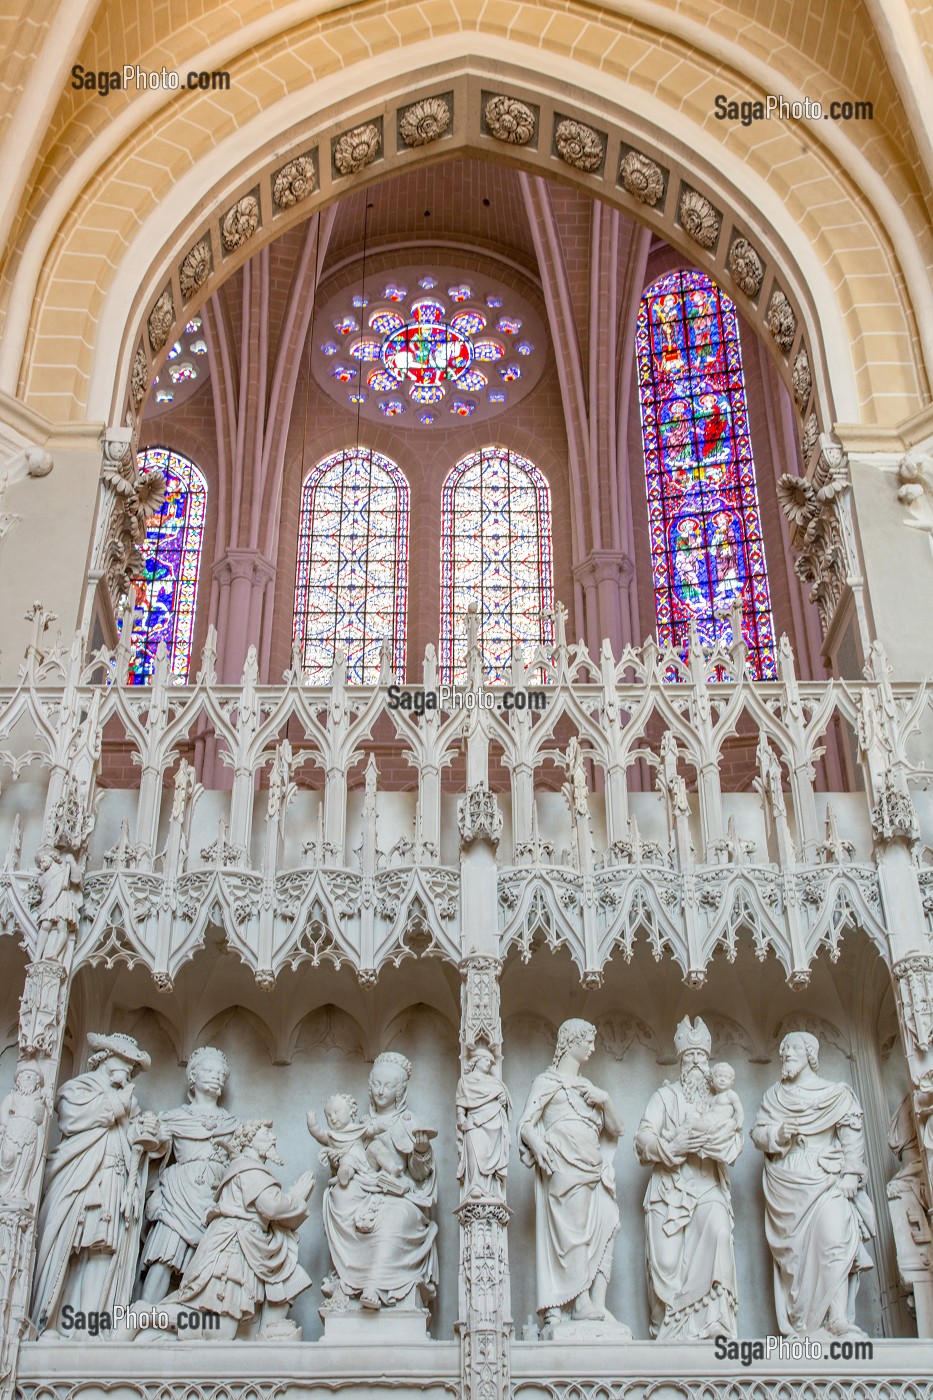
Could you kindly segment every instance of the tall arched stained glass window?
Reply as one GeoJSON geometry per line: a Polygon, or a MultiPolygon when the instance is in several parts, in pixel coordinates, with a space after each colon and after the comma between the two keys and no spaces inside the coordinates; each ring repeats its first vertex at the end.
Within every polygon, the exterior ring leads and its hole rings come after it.
{"type": "Polygon", "coordinates": [[[655,282],[642,297],[638,318],[636,344],[659,644],[685,650],[692,620],[704,645],[731,638],[731,610],[740,602],[749,665],[758,680],[776,675],[773,625],[749,428],[737,317],[733,303],[700,271],[678,271],[655,282]]]}
{"type": "Polygon", "coordinates": [[[475,602],[479,610],[479,640],[488,682],[495,684],[509,681],[512,650],[516,645],[526,652],[538,641],[546,645],[553,640],[553,621],[544,615],[553,609],[552,555],[550,493],[543,475],[531,462],[501,447],[486,447],[462,459],[448,477],[443,488],[441,582],[441,678],[447,684],[465,680],[468,607],[475,602]]]}
{"type": "Polygon", "coordinates": [[[166,492],[162,506],[146,521],[146,537],[141,547],[144,563],[142,576],[134,581],[135,597],[132,658],[127,679],[130,684],[147,684],[152,676],[158,646],[164,641],[174,682],[183,685],[188,677],[208,488],[200,470],[189,460],[165,448],[150,448],[137,455],[137,465],[142,476],[157,469],[165,476],[166,492]]]}
{"type": "Polygon", "coordinates": [[[317,684],[330,678],[337,644],[347,652],[347,678],[350,684],[373,684],[379,677],[381,643],[391,640],[395,674],[403,677],[405,665],[408,553],[409,485],[393,461],[365,448],[357,447],[331,455],[313,468],[304,485],[301,505],[295,602],[294,639],[301,647],[303,670],[317,684]]]}

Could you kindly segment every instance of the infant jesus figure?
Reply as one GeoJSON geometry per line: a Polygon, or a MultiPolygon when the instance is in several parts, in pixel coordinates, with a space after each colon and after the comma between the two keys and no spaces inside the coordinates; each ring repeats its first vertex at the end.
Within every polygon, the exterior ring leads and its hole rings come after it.
{"type": "Polygon", "coordinates": [[[327,1127],[321,1127],[313,1110],[307,1114],[308,1131],[323,1147],[320,1157],[322,1164],[329,1167],[341,1186],[346,1186],[359,1169],[383,1171],[394,1177],[399,1177],[403,1170],[396,1162],[390,1149],[378,1141],[379,1130],[369,1121],[363,1124],[357,1123],[357,1102],[349,1093],[337,1093],[325,1102],[324,1111],[327,1127]]]}
{"type": "Polygon", "coordinates": [[[721,1135],[725,1141],[731,1140],[737,1129],[741,1129],[744,1123],[744,1111],[739,1095],[734,1091],[735,1069],[726,1062],[719,1062],[712,1065],[709,1070],[710,1095],[702,1110],[695,1108],[689,1117],[690,1126],[704,1129],[707,1145],[721,1135]]]}

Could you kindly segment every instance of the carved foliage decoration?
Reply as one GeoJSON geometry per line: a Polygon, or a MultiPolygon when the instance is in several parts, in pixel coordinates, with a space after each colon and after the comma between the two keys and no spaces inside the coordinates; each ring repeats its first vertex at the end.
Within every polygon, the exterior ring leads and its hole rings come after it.
{"type": "Polygon", "coordinates": [[[721,223],[721,216],[708,199],[697,191],[685,187],[681,194],[678,213],[680,223],[690,237],[704,249],[712,249],[718,240],[721,223]]]}
{"type": "Polygon", "coordinates": [[[812,476],[808,479],[785,473],[779,480],[777,490],[779,504],[794,528],[791,544],[800,555],[795,562],[795,572],[801,580],[813,584],[809,599],[817,603],[824,632],[831,622],[849,576],[854,570],[853,554],[842,497],[849,485],[848,464],[840,443],[825,433],[821,438],[821,452],[812,476]]]}
{"type": "Polygon", "coordinates": [[[734,240],[729,250],[728,259],[729,270],[738,287],[749,297],[756,297],[760,289],[763,277],[763,266],[759,254],[747,239],[740,237],[734,240]]]}
{"type": "Polygon", "coordinates": [[[776,287],[770,299],[766,320],[769,329],[778,346],[787,354],[792,347],[797,328],[796,316],[785,294],[776,287]]]}
{"type": "Polygon", "coordinates": [[[171,288],[166,288],[156,302],[149,315],[147,325],[150,345],[153,353],[157,354],[164,346],[175,318],[174,306],[171,288]]]}
{"type": "Polygon", "coordinates": [[[659,165],[641,152],[630,149],[625,155],[620,166],[620,181],[627,192],[642,203],[650,207],[655,207],[661,199],[664,191],[664,173],[659,165]]]}
{"type": "Polygon", "coordinates": [[[503,95],[496,95],[487,100],[484,110],[485,123],[489,132],[495,139],[511,144],[522,146],[529,144],[534,138],[536,127],[535,113],[530,106],[516,99],[503,95]]]}
{"type": "Polygon", "coordinates": [[[380,155],[382,137],[379,127],[373,123],[365,123],[354,128],[337,138],[333,144],[333,159],[336,170],[343,176],[357,173],[373,162],[380,155]]]}
{"type": "Polygon", "coordinates": [[[555,130],[555,148],[561,159],[572,167],[587,173],[597,171],[602,164],[605,150],[605,138],[598,132],[584,123],[564,117],[557,124],[555,130]]]}
{"type": "Polygon", "coordinates": [[[819,438],[819,425],[817,417],[815,412],[808,417],[801,438],[801,444],[804,461],[807,462],[819,438]]]}
{"type": "Polygon", "coordinates": [[[421,100],[404,109],[399,120],[399,135],[404,144],[409,147],[417,147],[432,143],[446,134],[450,127],[452,118],[450,102],[446,97],[437,96],[421,100]]]}
{"type": "Polygon", "coordinates": [[[792,383],[794,400],[801,413],[806,407],[810,398],[812,387],[812,379],[809,358],[806,348],[802,346],[795,357],[792,374],[792,383]]]}
{"type": "Polygon", "coordinates": [[[293,207],[302,201],[317,189],[317,169],[313,153],[309,152],[295,158],[279,169],[272,178],[272,196],[275,206],[281,210],[293,207]]]}
{"type": "Polygon", "coordinates": [[[107,537],[104,544],[103,565],[114,602],[129,589],[130,580],[138,575],[143,565],[140,545],[145,536],[146,521],[161,505],[165,496],[166,483],[162,472],[154,471],[140,477],[128,437],[105,435],[102,439],[102,479],[112,498],[112,507],[107,537]]]}
{"type": "Polygon", "coordinates": [[[249,193],[237,201],[224,215],[221,222],[221,240],[225,253],[234,252],[253,236],[260,223],[260,204],[255,194],[249,193]]]}
{"type": "Polygon", "coordinates": [[[190,300],[207,281],[212,270],[212,251],[209,237],[205,235],[192,246],[179,265],[179,284],[184,300],[190,300]]]}
{"type": "Polygon", "coordinates": [[[131,379],[131,398],[134,409],[138,410],[145,396],[148,386],[148,365],[143,347],[140,345],[137,349],[133,364],[131,379]]]}

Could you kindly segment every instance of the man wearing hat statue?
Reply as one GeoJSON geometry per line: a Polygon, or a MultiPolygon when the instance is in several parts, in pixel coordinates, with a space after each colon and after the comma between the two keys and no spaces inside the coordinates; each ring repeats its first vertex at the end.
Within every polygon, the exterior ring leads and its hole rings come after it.
{"type": "Polygon", "coordinates": [[[65,1083],[55,1103],[62,1140],[48,1159],[44,1194],[38,1220],[38,1246],[32,1316],[39,1330],[56,1328],[63,1304],[81,1313],[112,1313],[115,1304],[129,1304],[135,1270],[146,1176],[144,1159],[159,1148],[158,1120],[154,1114],[141,1114],[131,1086],[138,1071],[150,1068],[150,1057],[131,1036],[120,1034],[88,1034],[91,1053],[87,1072],[65,1083]]]}
{"type": "Polygon", "coordinates": [[[677,1027],[674,1044],[680,1063],[680,1080],[666,1083],[651,1096],[633,1144],[640,1163],[653,1168],[645,1199],[647,1260],[652,1336],[663,1341],[701,1340],[737,1336],[737,1291],[733,1244],[733,1219],[728,1168],[737,1158],[743,1146],[742,1130],[735,1116],[725,1120],[713,1108],[709,1060],[712,1038],[703,1020],[685,1017],[677,1027]]]}

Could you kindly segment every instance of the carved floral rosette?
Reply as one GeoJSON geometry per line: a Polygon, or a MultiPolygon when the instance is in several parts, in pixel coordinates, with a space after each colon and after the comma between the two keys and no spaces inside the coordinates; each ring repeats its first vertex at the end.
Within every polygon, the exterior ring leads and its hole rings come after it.
{"type": "Polygon", "coordinates": [[[254,193],[248,193],[237,201],[224,215],[221,221],[221,240],[225,253],[231,253],[237,250],[255,234],[260,222],[260,204],[254,193]]]}
{"type": "Polygon", "coordinates": [[[280,209],[292,208],[313,193],[317,187],[317,171],[313,153],[308,152],[290,161],[275,173],[272,183],[272,196],[275,206],[280,209]]]}
{"type": "Polygon", "coordinates": [[[792,385],[794,399],[798,409],[803,412],[808,404],[812,389],[812,378],[808,353],[805,347],[801,346],[795,358],[792,373],[792,385]]]}
{"type": "Polygon", "coordinates": [[[600,133],[584,123],[565,117],[556,124],[554,141],[557,153],[565,163],[585,173],[591,173],[599,169],[603,161],[606,143],[600,133]]]}
{"type": "Polygon", "coordinates": [[[406,147],[418,147],[432,143],[446,134],[450,127],[452,119],[451,107],[447,98],[438,96],[421,100],[404,109],[399,120],[399,134],[406,147]]]}
{"type": "Polygon", "coordinates": [[[143,347],[140,345],[137,349],[133,364],[131,378],[131,400],[134,410],[138,411],[148,389],[148,365],[143,347]]]}
{"type": "Polygon", "coordinates": [[[775,288],[771,296],[766,317],[766,322],[774,340],[786,355],[792,347],[797,328],[797,319],[786,296],[779,288],[775,288]]]}
{"type": "Polygon", "coordinates": [[[153,354],[157,354],[165,345],[175,318],[174,306],[171,288],[166,288],[162,293],[151,310],[147,322],[147,326],[150,344],[153,354]]]}
{"type": "Polygon", "coordinates": [[[685,187],[681,194],[678,215],[681,225],[690,237],[703,248],[708,250],[713,248],[718,240],[721,223],[721,217],[708,198],[694,190],[685,187]]]}
{"type": "Polygon", "coordinates": [[[529,105],[516,99],[503,95],[496,95],[489,98],[485,104],[484,113],[485,124],[490,135],[496,139],[511,144],[523,146],[529,144],[534,138],[536,127],[535,113],[529,105]]]}
{"type": "Polygon", "coordinates": [[[179,265],[179,283],[182,294],[186,301],[190,300],[207,281],[212,270],[212,251],[209,237],[205,235],[192,246],[179,265]]]}
{"type": "Polygon", "coordinates": [[[664,173],[659,165],[641,152],[634,149],[627,151],[621,162],[619,179],[626,191],[640,202],[652,208],[656,206],[662,197],[664,189],[664,173]]]}
{"type": "Polygon", "coordinates": [[[335,140],[333,147],[333,159],[336,170],[343,176],[357,173],[373,162],[381,152],[381,134],[378,126],[373,123],[364,123],[345,133],[335,140]]]}
{"type": "Polygon", "coordinates": [[[763,278],[763,266],[759,254],[749,241],[742,236],[734,240],[729,250],[728,261],[729,270],[736,284],[747,296],[754,298],[760,290],[763,278]]]}

